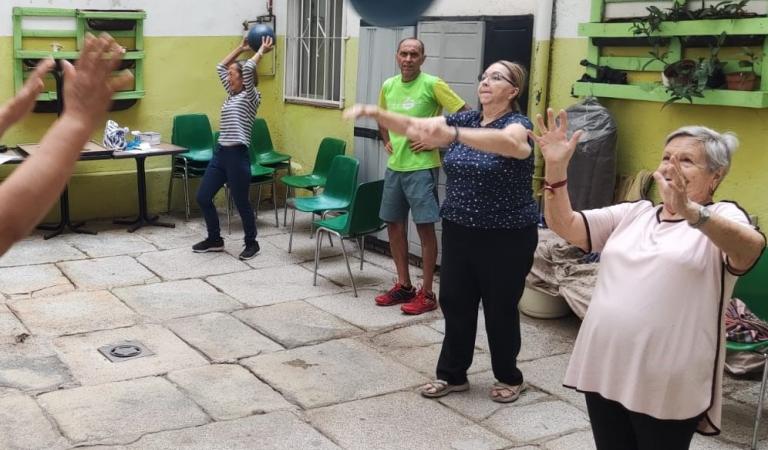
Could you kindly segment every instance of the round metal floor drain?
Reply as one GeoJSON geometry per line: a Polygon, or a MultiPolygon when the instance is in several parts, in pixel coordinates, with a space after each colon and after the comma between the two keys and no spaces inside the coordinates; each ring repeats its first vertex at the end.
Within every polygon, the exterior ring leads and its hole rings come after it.
{"type": "Polygon", "coordinates": [[[121,358],[125,358],[134,357],[138,355],[142,352],[141,348],[135,345],[118,345],[110,350],[110,354],[116,357],[121,358]]]}

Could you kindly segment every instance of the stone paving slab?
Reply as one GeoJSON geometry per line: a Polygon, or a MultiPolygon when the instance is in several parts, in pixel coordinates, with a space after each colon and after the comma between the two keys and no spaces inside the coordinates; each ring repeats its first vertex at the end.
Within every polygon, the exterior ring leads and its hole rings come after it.
{"type": "MultiPolygon", "coordinates": [[[[287,253],[284,249],[277,247],[268,240],[259,238],[260,250],[257,256],[244,262],[249,266],[256,269],[260,269],[274,267],[280,267],[297,264],[304,261],[298,255],[287,253]]],[[[243,242],[240,240],[225,239],[225,251],[235,257],[237,257],[243,249],[243,242]]]]}
{"type": "MultiPolygon", "coordinates": [[[[401,363],[418,371],[424,375],[431,378],[435,376],[436,365],[441,351],[442,344],[434,344],[429,346],[423,347],[403,348],[391,350],[387,354],[401,363]]],[[[491,368],[490,354],[475,350],[474,356],[472,364],[467,373],[474,373],[486,371],[491,368]]]]}
{"type": "Polygon", "coordinates": [[[490,389],[496,380],[491,370],[481,373],[469,374],[470,390],[451,394],[441,398],[438,401],[448,407],[475,421],[482,421],[503,408],[514,408],[539,401],[548,398],[547,394],[530,387],[523,392],[518,400],[510,404],[505,404],[492,401],[489,396],[490,389]]]}
{"type": "Polygon", "coordinates": [[[18,335],[29,334],[29,332],[17,318],[8,308],[5,304],[0,304],[0,344],[6,344],[15,343],[18,335]]]}
{"type": "MultiPolygon", "coordinates": [[[[756,410],[756,406],[736,402],[728,399],[724,399],[722,412],[721,437],[726,440],[741,444],[746,444],[751,443],[752,435],[754,427],[754,421],[756,410]]],[[[758,440],[764,440],[768,438],[768,420],[762,420],[761,421],[758,430],[758,440]]],[[[765,419],[765,412],[763,418],[765,419]]]]}
{"type": "Polygon", "coordinates": [[[166,373],[170,371],[208,365],[207,361],[194,350],[167,329],[157,325],[143,325],[64,337],[54,340],[54,347],[61,360],[68,366],[74,378],[84,385],[92,385],[166,373]],[[142,342],[155,355],[115,363],[109,362],[97,349],[104,346],[135,340],[142,342]]]}
{"type": "Polygon", "coordinates": [[[22,321],[34,334],[46,336],[58,336],[134,325],[139,317],[108,291],[78,291],[51,297],[40,297],[10,302],[9,307],[14,310],[22,321]]]}
{"type": "Polygon", "coordinates": [[[12,393],[0,397],[0,448],[7,449],[63,449],[69,447],[65,439],[58,433],[53,425],[45,416],[43,411],[33,399],[25,395],[12,393]]]}
{"type": "Polygon", "coordinates": [[[90,256],[89,257],[96,258],[121,255],[131,255],[135,256],[145,252],[154,251],[158,249],[148,241],[140,236],[132,233],[127,233],[126,229],[112,229],[114,230],[100,231],[97,235],[79,234],[67,234],[63,235],[63,239],[71,245],[90,256]]]}
{"type": "Polygon", "coordinates": [[[39,398],[39,402],[57,422],[63,434],[75,443],[91,444],[120,444],[134,441],[144,434],[178,428],[198,426],[209,422],[208,416],[196,405],[169,382],[162,378],[150,377],[126,381],[78,388],[42,394],[39,398]]]}
{"type": "Polygon", "coordinates": [[[59,263],[59,267],[72,282],[76,285],[79,290],[87,290],[108,289],[116,287],[149,283],[159,281],[155,275],[130,256],[117,256],[103,258],[64,262],[59,263]]]}
{"type": "Polygon", "coordinates": [[[482,422],[483,425],[490,427],[508,437],[517,443],[524,444],[553,437],[575,431],[588,429],[589,423],[587,414],[564,402],[560,401],[545,401],[517,407],[500,409],[488,419],[482,422]]]}
{"type": "Polygon", "coordinates": [[[500,449],[510,446],[510,442],[457,414],[446,409],[435,401],[423,399],[419,394],[410,393],[398,393],[316,409],[307,413],[312,423],[344,448],[355,449],[371,449],[378,448],[412,450],[425,449],[500,449]]]}
{"type": "MultiPolygon", "coordinates": [[[[306,231],[300,230],[294,233],[292,250],[291,254],[303,261],[314,261],[314,257],[316,245],[314,238],[310,239],[308,229],[306,231]]],[[[327,237],[324,237],[321,249],[320,258],[323,259],[341,254],[341,249],[338,242],[338,239],[334,238],[334,247],[330,247],[327,237]]],[[[267,237],[266,240],[286,252],[288,252],[289,234],[286,233],[267,237]]],[[[356,246],[348,246],[348,250],[352,250],[357,251],[356,246]]],[[[290,216],[289,219],[289,228],[290,226],[290,216]]]]}
{"type": "Polygon", "coordinates": [[[259,449],[282,450],[336,450],[340,448],[316,430],[291,413],[282,411],[223,422],[217,422],[194,428],[162,432],[146,436],[131,445],[116,447],[96,447],[82,450],[168,450],[172,449],[197,450],[223,449],[222,443],[226,443],[226,450],[250,450],[259,449]]]}
{"type": "Polygon", "coordinates": [[[540,446],[546,450],[594,450],[596,447],[593,436],[591,431],[580,431],[563,436],[544,443],[540,446]]]}
{"type": "Polygon", "coordinates": [[[269,268],[210,277],[207,281],[225,293],[250,306],[263,306],[340,292],[342,289],[319,276],[317,286],[312,286],[312,273],[298,266],[287,266],[285,267],[269,268]]]}
{"type": "MultiPolygon", "coordinates": [[[[746,447],[724,442],[715,437],[703,436],[695,433],[690,448],[692,450],[734,450],[743,449],[746,447]]],[[[757,448],[765,448],[765,442],[762,443],[758,442],[757,448]]]]}
{"type": "Polygon", "coordinates": [[[284,395],[283,396],[305,408],[312,408],[340,402],[350,401],[400,390],[413,388],[428,380],[405,367],[385,358],[369,347],[350,339],[342,339],[323,343],[318,345],[288,350],[247,359],[240,362],[284,395]]]}
{"type": "Polygon", "coordinates": [[[240,303],[228,296],[219,292],[210,285],[200,279],[185,280],[155,283],[146,285],[117,288],[111,292],[136,311],[149,319],[162,322],[175,318],[202,314],[220,311],[229,311],[242,308],[240,303]]]}
{"type": "MultiPolygon", "coordinates": [[[[572,342],[567,341],[552,331],[542,327],[537,327],[527,323],[521,322],[521,349],[518,357],[518,361],[527,361],[549,356],[566,353],[571,353],[573,346],[572,342]]],[[[476,342],[477,347],[486,351],[490,351],[485,326],[485,321],[481,311],[478,323],[478,334],[476,342]]]]}
{"type": "Polygon", "coordinates": [[[205,227],[202,222],[203,218],[194,218],[187,222],[182,219],[176,219],[171,221],[177,226],[175,228],[153,227],[142,227],[133,234],[139,235],[160,250],[166,250],[183,248],[191,251],[191,246],[205,238],[205,227]]]}
{"type": "Polygon", "coordinates": [[[346,337],[361,333],[360,329],[355,327],[331,314],[302,301],[296,301],[239,311],[232,314],[288,349],[317,342],[346,337]]]}
{"type": "Polygon", "coordinates": [[[37,392],[54,390],[59,387],[72,383],[72,378],[67,368],[59,359],[54,352],[48,345],[44,345],[27,342],[23,344],[8,345],[0,347],[0,386],[12,387],[20,390],[37,392]]]}
{"type": "Polygon", "coordinates": [[[231,420],[255,414],[262,414],[278,410],[295,408],[269,386],[261,381],[242,366],[229,364],[221,364],[183,370],[169,373],[167,378],[177,385],[210,415],[215,420],[231,420]]]}
{"type": "Polygon", "coordinates": [[[54,295],[74,290],[74,286],[69,281],[55,265],[51,264],[42,264],[44,265],[11,267],[0,269],[0,292],[14,298],[54,295]]]}
{"type": "Polygon", "coordinates": [[[379,294],[379,291],[367,289],[358,290],[358,297],[354,297],[352,291],[347,291],[333,295],[320,295],[307,299],[306,302],[326,311],[356,326],[369,331],[383,329],[436,319],[441,317],[441,312],[437,310],[417,316],[411,316],[402,313],[398,306],[385,307],[377,306],[374,301],[375,296],[379,294]]]}
{"type": "Polygon", "coordinates": [[[53,239],[48,241],[44,241],[41,236],[18,242],[0,257],[0,267],[21,266],[29,266],[39,264],[53,263],[63,261],[85,259],[86,255],[64,241],[53,239]]]}
{"type": "Polygon", "coordinates": [[[165,280],[174,280],[192,278],[202,278],[210,276],[247,270],[250,267],[225,252],[194,253],[191,249],[192,242],[188,247],[154,252],[145,253],[138,257],[138,261],[160,276],[165,280]]]}
{"type": "Polygon", "coordinates": [[[580,409],[586,412],[586,404],[583,394],[562,385],[565,378],[565,372],[570,358],[570,354],[563,354],[518,364],[519,367],[528,383],[544,391],[557,396],[580,409]]]}
{"type": "Polygon", "coordinates": [[[425,325],[420,324],[401,328],[379,334],[371,338],[369,342],[378,347],[384,349],[420,347],[442,343],[444,335],[425,325]]]}
{"type": "Polygon", "coordinates": [[[254,356],[262,353],[282,350],[283,347],[231,316],[223,313],[211,313],[205,315],[176,319],[168,322],[167,326],[188,343],[198,349],[214,362],[226,362],[249,356],[254,356]]]}
{"type": "MultiPolygon", "coordinates": [[[[391,287],[392,281],[392,273],[377,266],[373,265],[365,265],[361,272],[358,260],[350,258],[350,268],[354,277],[355,283],[358,288],[369,286],[382,286],[391,287]]],[[[343,256],[324,258],[319,262],[318,269],[318,275],[330,280],[336,284],[344,286],[352,287],[352,283],[343,256]]],[[[314,269],[314,262],[306,262],[301,265],[312,272],[314,269]]],[[[351,250],[347,248],[348,253],[351,250]]]]}

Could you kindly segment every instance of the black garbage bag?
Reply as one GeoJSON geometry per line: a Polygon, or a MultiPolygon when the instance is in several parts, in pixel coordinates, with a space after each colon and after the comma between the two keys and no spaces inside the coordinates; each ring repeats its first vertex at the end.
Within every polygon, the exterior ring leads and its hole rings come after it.
{"type": "Polygon", "coordinates": [[[608,110],[604,107],[594,98],[586,98],[585,100],[566,109],[568,120],[568,132],[569,136],[577,130],[584,130],[582,135],[569,165],[567,186],[573,209],[577,211],[607,206],[613,203],[616,178],[616,155],[617,129],[614,121],[608,110]]]}

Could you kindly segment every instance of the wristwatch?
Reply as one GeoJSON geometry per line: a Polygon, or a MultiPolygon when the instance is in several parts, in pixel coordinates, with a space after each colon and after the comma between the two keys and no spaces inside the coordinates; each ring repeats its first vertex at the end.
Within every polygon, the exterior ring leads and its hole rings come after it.
{"type": "Polygon", "coordinates": [[[699,228],[710,219],[711,215],[710,210],[706,206],[700,205],[698,211],[699,216],[697,221],[693,223],[689,222],[689,225],[693,228],[699,228]]]}

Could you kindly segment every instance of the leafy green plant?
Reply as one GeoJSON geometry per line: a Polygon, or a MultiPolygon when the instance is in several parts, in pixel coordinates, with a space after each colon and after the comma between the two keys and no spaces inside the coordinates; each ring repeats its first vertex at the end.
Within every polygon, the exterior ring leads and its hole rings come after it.
{"type": "Polygon", "coordinates": [[[738,65],[741,68],[749,69],[750,72],[757,75],[755,69],[756,63],[763,57],[757,54],[747,47],[742,47],[742,54],[746,57],[739,60],[738,65]]]}

